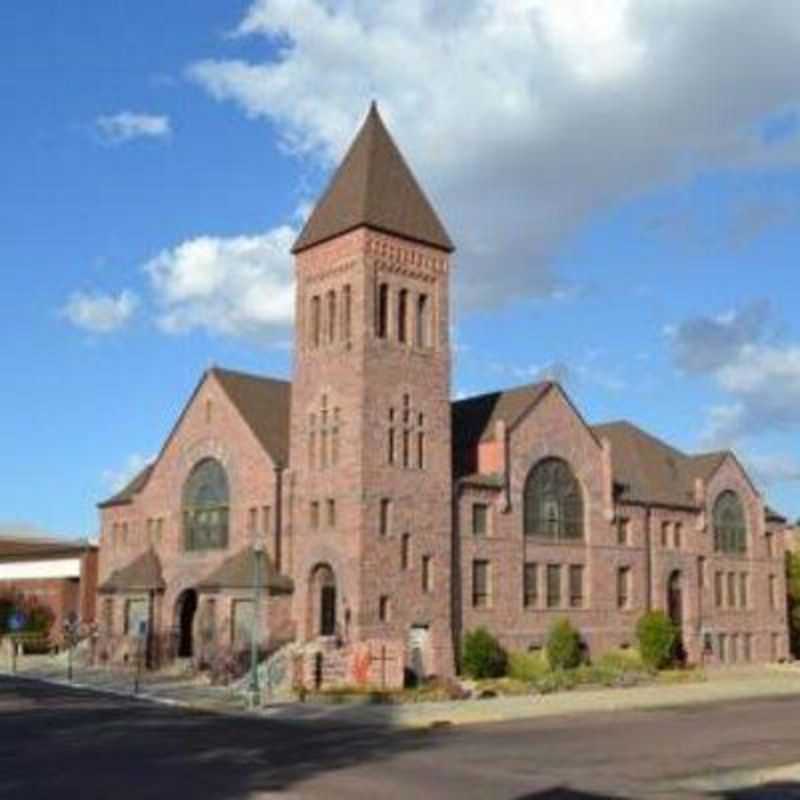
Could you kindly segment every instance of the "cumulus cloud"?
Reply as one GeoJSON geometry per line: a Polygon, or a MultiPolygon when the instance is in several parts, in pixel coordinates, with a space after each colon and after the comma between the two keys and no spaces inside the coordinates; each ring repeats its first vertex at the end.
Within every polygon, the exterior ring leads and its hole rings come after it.
{"type": "Polygon", "coordinates": [[[137,296],[129,290],[124,290],[119,295],[96,293],[76,292],[72,293],[62,310],[62,315],[77,327],[93,333],[104,334],[113,332],[125,326],[133,318],[139,303],[137,296]]]}
{"type": "Polygon", "coordinates": [[[456,4],[415,0],[375,3],[359,0],[255,0],[234,32],[239,36],[263,37],[275,46],[269,61],[207,60],[190,65],[188,75],[218,100],[235,102],[248,116],[266,118],[280,129],[286,148],[327,168],[340,158],[371,98],[377,97],[387,121],[448,224],[460,249],[457,288],[475,303],[491,303],[522,295],[548,295],[559,289],[551,264],[562,246],[594,212],[668,183],[689,180],[701,170],[743,170],[799,163],[800,143],[792,131],[778,138],[763,135],[764,122],[792,105],[797,96],[795,57],[800,39],[800,10],[782,0],[690,0],[469,0],[456,4]]]}
{"type": "Polygon", "coordinates": [[[140,138],[148,138],[163,139],[169,137],[171,133],[170,119],[166,116],[124,111],[116,114],[100,116],[95,120],[96,129],[104,142],[111,144],[119,144],[140,138]]]}
{"type": "Polygon", "coordinates": [[[111,468],[104,471],[102,477],[104,483],[110,491],[115,493],[120,491],[140,472],[150,463],[154,460],[153,456],[147,457],[139,453],[134,453],[128,457],[123,465],[117,468],[111,468]]]}
{"type": "Polygon", "coordinates": [[[159,309],[158,324],[167,333],[178,333],[200,328],[210,333],[241,336],[257,336],[262,339],[285,336],[294,314],[294,276],[290,248],[298,232],[289,226],[282,226],[260,235],[232,237],[228,238],[205,236],[195,238],[163,251],[145,265],[159,309]]]}
{"type": "Polygon", "coordinates": [[[786,431],[800,426],[800,344],[778,341],[773,334],[774,324],[769,306],[760,300],[738,311],[731,311],[715,317],[696,317],[669,329],[667,335],[672,340],[673,356],[676,365],[685,372],[710,377],[715,386],[727,396],[728,401],[710,409],[704,438],[708,444],[723,446],[735,444],[744,437],[770,431],[786,431]]]}

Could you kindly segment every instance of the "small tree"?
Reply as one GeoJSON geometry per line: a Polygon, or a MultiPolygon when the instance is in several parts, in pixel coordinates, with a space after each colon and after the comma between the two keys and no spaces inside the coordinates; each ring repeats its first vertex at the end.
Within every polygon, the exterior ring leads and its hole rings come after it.
{"type": "Polygon", "coordinates": [[[483,626],[467,633],[464,638],[462,665],[465,673],[472,678],[478,679],[502,677],[506,673],[507,665],[507,654],[493,635],[483,626]]]}
{"type": "Polygon", "coordinates": [[[678,642],[678,631],[676,626],[663,611],[650,611],[643,615],[637,623],[636,634],[642,659],[647,666],[653,669],[661,669],[669,665],[673,660],[676,646],[678,642]]]}
{"type": "Polygon", "coordinates": [[[580,635],[567,618],[554,621],[548,633],[546,648],[548,660],[551,668],[559,670],[572,669],[578,666],[581,661],[581,646],[580,635]]]}
{"type": "Polygon", "coordinates": [[[792,655],[796,657],[800,656],[800,553],[789,551],[786,555],[787,603],[789,622],[790,644],[792,655]]]}

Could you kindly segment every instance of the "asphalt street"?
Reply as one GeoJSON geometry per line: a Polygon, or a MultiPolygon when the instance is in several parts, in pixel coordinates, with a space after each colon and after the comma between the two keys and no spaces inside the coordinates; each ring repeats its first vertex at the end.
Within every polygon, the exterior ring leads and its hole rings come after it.
{"type": "Polygon", "coordinates": [[[0,678],[0,797],[21,800],[44,798],[123,800],[157,798],[184,800],[237,800],[245,798],[413,798],[507,798],[515,800],[558,798],[716,797],[749,798],[800,797],[800,784],[785,780],[765,786],[699,794],[682,788],[687,777],[724,775],[729,770],[771,767],[800,763],[800,698],[783,698],[656,711],[597,714],[419,731],[404,731],[326,723],[286,723],[246,715],[230,716],[178,709],[18,679],[0,678]]]}

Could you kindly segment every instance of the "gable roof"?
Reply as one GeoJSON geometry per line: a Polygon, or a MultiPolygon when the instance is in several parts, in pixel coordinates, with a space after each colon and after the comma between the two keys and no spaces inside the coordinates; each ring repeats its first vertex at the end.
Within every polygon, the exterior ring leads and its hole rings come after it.
{"type": "Polygon", "coordinates": [[[291,382],[259,376],[215,367],[210,371],[215,375],[226,394],[237,409],[260,443],[275,462],[284,466],[288,464],[289,453],[291,382]]]}
{"type": "Polygon", "coordinates": [[[163,578],[160,560],[152,548],[150,548],[140,555],[125,567],[115,570],[107,580],[97,590],[106,593],[117,591],[164,590],[166,586],[163,578]]]}
{"type": "MultiPolygon", "coordinates": [[[[220,589],[252,589],[254,570],[254,553],[252,548],[247,547],[230,557],[219,567],[197,585],[198,590],[212,591],[220,589]]],[[[261,585],[274,593],[291,593],[294,589],[294,584],[291,578],[278,572],[273,562],[267,553],[263,553],[261,568],[261,585]]]]}
{"type": "Polygon", "coordinates": [[[296,253],[362,226],[393,234],[451,252],[455,249],[452,241],[385,126],[373,102],[365,121],[340,165],[293,246],[292,252],[296,253]]]}
{"type": "Polygon", "coordinates": [[[550,382],[541,382],[454,401],[451,406],[453,445],[455,449],[465,449],[476,445],[481,441],[491,441],[495,434],[495,425],[498,420],[503,420],[509,430],[534,406],[554,384],[550,382]]]}
{"type": "Polygon", "coordinates": [[[51,558],[80,556],[89,549],[96,549],[96,545],[82,539],[61,539],[54,537],[33,535],[22,533],[18,535],[12,533],[0,535],[0,560],[9,560],[13,561],[44,557],[51,558]]]}
{"type": "Polygon", "coordinates": [[[291,382],[216,367],[212,367],[204,373],[164,443],[157,458],[143,469],[120,491],[97,506],[101,509],[128,504],[145,488],[158,461],[178,429],[180,424],[206,379],[211,375],[216,378],[225,394],[237,410],[260,444],[276,464],[288,465],[289,452],[291,382]]]}

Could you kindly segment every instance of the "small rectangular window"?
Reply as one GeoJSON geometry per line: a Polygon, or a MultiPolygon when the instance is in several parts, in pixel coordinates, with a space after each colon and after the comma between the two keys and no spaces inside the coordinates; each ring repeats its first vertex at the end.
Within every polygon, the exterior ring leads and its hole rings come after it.
{"type": "Polygon", "coordinates": [[[745,609],[749,607],[748,577],[748,573],[740,573],[739,578],[739,601],[741,609],[745,609]]]}
{"type": "Polygon", "coordinates": [[[617,605],[619,609],[626,609],[630,608],[631,596],[630,597],[631,587],[631,568],[628,566],[624,566],[617,569],[617,605]]]}
{"type": "Polygon", "coordinates": [[[425,433],[422,429],[417,432],[417,465],[418,469],[425,469],[425,433]]]}
{"type": "Polygon", "coordinates": [[[628,545],[630,542],[630,520],[627,518],[618,518],[617,523],[617,537],[619,545],[628,545]]]}
{"type": "Polygon", "coordinates": [[[714,575],[714,603],[717,608],[721,608],[723,604],[723,573],[718,571],[714,575]]]}
{"type": "Polygon", "coordinates": [[[327,523],[329,527],[335,527],[336,523],[336,505],[334,499],[327,499],[327,523]]]}
{"type": "Polygon", "coordinates": [[[487,608],[489,605],[489,562],[484,560],[475,560],[473,563],[473,585],[472,600],[474,608],[487,608]]]}
{"type": "Polygon", "coordinates": [[[336,291],[330,290],[327,295],[328,301],[327,303],[328,307],[327,311],[328,319],[328,330],[327,334],[329,343],[334,343],[336,338],[336,291]]]}
{"type": "Polygon", "coordinates": [[[727,576],[727,608],[736,608],[736,574],[730,571],[727,576]]]}
{"type": "Polygon", "coordinates": [[[433,569],[432,556],[428,555],[422,555],[422,591],[428,593],[432,591],[433,583],[433,569]]]}
{"type": "Polygon", "coordinates": [[[474,503],[472,506],[472,534],[478,536],[484,536],[488,534],[488,506],[483,503],[474,503]]]}
{"type": "Polygon", "coordinates": [[[390,533],[391,523],[392,501],[384,497],[380,502],[380,507],[379,530],[381,535],[385,536],[390,533]]]}
{"type": "Polygon", "coordinates": [[[313,529],[319,529],[319,501],[312,501],[310,504],[310,527],[313,529]]]}
{"type": "Polygon", "coordinates": [[[401,568],[405,570],[409,569],[411,560],[411,534],[406,532],[402,535],[401,542],[401,568]]]}
{"type": "Polygon", "coordinates": [[[425,294],[420,294],[417,299],[416,332],[416,343],[417,347],[424,348],[429,346],[429,330],[430,326],[429,315],[429,307],[428,296],[425,294]]]}
{"type": "Polygon", "coordinates": [[[352,307],[351,286],[347,283],[343,288],[343,337],[346,342],[350,341],[352,333],[352,307]]]}
{"type": "Polygon", "coordinates": [[[386,624],[390,619],[390,600],[388,595],[381,595],[379,599],[379,621],[386,624]]]}
{"type": "Polygon", "coordinates": [[[743,636],[743,660],[747,662],[752,661],[752,633],[745,633],[743,636]]]}
{"type": "Polygon", "coordinates": [[[718,636],[718,658],[721,663],[727,663],[727,654],[726,650],[727,638],[726,634],[720,633],[718,636]]]}
{"type": "Polygon", "coordinates": [[[314,348],[318,348],[320,344],[321,332],[321,304],[319,296],[313,296],[311,303],[311,343],[314,348]]]}
{"type": "Polygon", "coordinates": [[[547,576],[547,608],[559,608],[561,604],[561,566],[557,564],[548,564],[546,572],[547,576]]]}
{"type": "Polygon", "coordinates": [[[682,547],[682,524],[678,521],[674,526],[674,548],[680,550],[682,547]]]}
{"type": "Polygon", "coordinates": [[[669,541],[670,523],[665,521],[666,522],[662,522],[661,529],[661,544],[662,548],[667,548],[669,545],[669,541]]]}
{"type": "Polygon", "coordinates": [[[252,535],[257,529],[257,518],[258,510],[254,507],[250,507],[248,514],[248,529],[252,535]]]}
{"type": "Polygon", "coordinates": [[[538,603],[538,564],[529,562],[524,564],[523,579],[523,605],[527,608],[534,608],[538,603]]]}
{"type": "Polygon", "coordinates": [[[405,343],[407,339],[407,322],[408,290],[402,289],[398,292],[397,331],[397,338],[400,343],[405,343]]]}
{"type": "Polygon", "coordinates": [[[381,283],[378,288],[376,316],[376,334],[378,338],[385,339],[387,335],[388,327],[388,316],[389,288],[386,283],[381,283]]]}
{"type": "Polygon", "coordinates": [[[271,506],[267,505],[262,506],[262,530],[265,534],[269,532],[272,526],[271,511],[271,506]]]}
{"type": "Polygon", "coordinates": [[[735,663],[738,659],[738,634],[734,633],[730,635],[729,657],[730,663],[735,663]]]}
{"type": "Polygon", "coordinates": [[[583,565],[569,565],[569,572],[570,607],[574,608],[581,608],[584,604],[584,569],[583,565]]]}
{"type": "Polygon", "coordinates": [[[408,428],[404,428],[402,435],[402,466],[407,469],[410,465],[410,438],[411,434],[408,428]]]}

